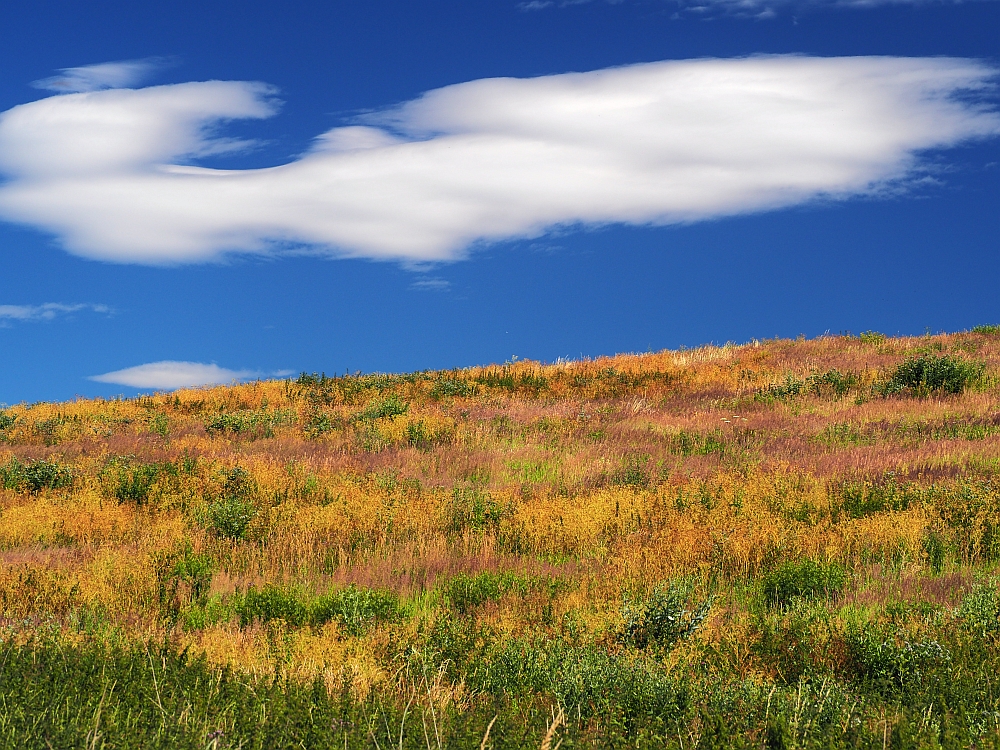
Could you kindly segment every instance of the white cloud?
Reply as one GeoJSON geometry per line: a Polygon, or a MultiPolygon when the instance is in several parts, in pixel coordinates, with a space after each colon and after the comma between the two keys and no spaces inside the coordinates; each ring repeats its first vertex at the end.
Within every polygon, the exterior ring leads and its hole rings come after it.
{"type": "Polygon", "coordinates": [[[1000,134],[1000,117],[980,100],[996,70],[978,61],[943,58],[761,56],[749,58],[672,61],[528,79],[484,79],[442,88],[347,128],[337,128],[319,137],[311,150],[290,163],[268,169],[218,170],[184,165],[192,159],[232,146],[214,137],[211,127],[231,118],[265,118],[275,112],[271,89],[261,84],[215,81],[50,97],[0,113],[0,168],[9,178],[0,188],[0,217],[51,231],[74,253],[103,260],[155,264],[212,260],[227,252],[267,252],[306,247],[342,255],[418,262],[457,259],[476,243],[540,236],[553,229],[614,223],[645,225],[682,223],[791,206],[819,198],[842,198],[876,192],[921,174],[921,152],[1000,134]]]}
{"type": "Polygon", "coordinates": [[[0,326],[7,324],[11,321],[24,322],[52,320],[59,316],[84,311],[106,314],[111,313],[111,309],[106,305],[94,304],[79,304],[46,303],[38,305],[6,305],[0,304],[0,326]]]}
{"type": "Polygon", "coordinates": [[[128,368],[88,378],[94,381],[144,389],[171,390],[187,387],[230,383],[252,377],[258,374],[250,371],[235,371],[219,367],[215,364],[175,361],[161,361],[128,368]]]}
{"type": "MultiPolygon", "coordinates": [[[[663,0],[662,5],[676,8],[680,13],[695,14],[702,17],[710,17],[718,15],[732,15],[759,18],[771,18],[776,16],[775,8],[783,8],[801,12],[813,9],[830,8],[862,9],[890,5],[923,5],[946,4],[958,5],[970,0],[663,0]]],[[[518,3],[517,8],[523,11],[537,11],[555,7],[560,8],[578,5],[590,4],[595,0],[531,0],[518,3]]],[[[607,4],[620,4],[625,0],[603,0],[607,4]]]]}
{"type": "Polygon", "coordinates": [[[163,58],[144,58],[146,59],[111,62],[78,67],[63,68],[58,75],[36,81],[31,84],[36,88],[63,93],[87,92],[111,88],[122,88],[136,85],[154,70],[170,63],[163,58]]]}

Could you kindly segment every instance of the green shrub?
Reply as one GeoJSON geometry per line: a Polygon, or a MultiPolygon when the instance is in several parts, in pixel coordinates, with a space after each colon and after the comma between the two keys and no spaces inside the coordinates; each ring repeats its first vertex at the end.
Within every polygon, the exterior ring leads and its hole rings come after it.
{"type": "Polygon", "coordinates": [[[843,567],[835,563],[826,564],[807,559],[799,561],[791,561],[783,563],[763,576],[761,584],[765,600],[772,606],[786,607],[797,599],[810,599],[837,595],[842,591],[847,581],[846,573],[843,567]]]}
{"type": "Polygon", "coordinates": [[[15,416],[4,411],[0,411],[0,432],[8,429],[16,423],[17,419],[15,416]]]}
{"type": "MultiPolygon", "coordinates": [[[[126,460],[116,459],[108,463],[102,471],[100,477],[108,492],[120,502],[130,502],[140,505],[147,501],[151,490],[164,467],[159,464],[133,464],[126,460]]],[[[176,470],[174,466],[168,465],[172,469],[176,470]]]]}
{"type": "Polygon", "coordinates": [[[867,331],[860,334],[858,338],[859,338],[861,342],[870,345],[880,345],[886,340],[886,336],[880,332],[874,331],[867,331]]]}
{"type": "Polygon", "coordinates": [[[1000,599],[998,595],[996,582],[991,580],[977,582],[965,595],[955,614],[960,618],[967,629],[982,638],[992,636],[1000,632],[1000,599]]]}
{"type": "Polygon", "coordinates": [[[404,614],[397,594],[389,590],[360,588],[352,586],[329,593],[315,600],[311,607],[310,620],[315,626],[335,619],[349,635],[360,636],[374,624],[400,621],[404,614]]]}
{"type": "Polygon", "coordinates": [[[876,388],[885,396],[906,393],[922,396],[932,393],[942,393],[959,394],[981,377],[985,369],[985,364],[978,362],[972,362],[949,355],[937,356],[926,354],[907,359],[896,368],[888,380],[876,388]]]}
{"type": "Polygon", "coordinates": [[[372,421],[384,418],[397,416],[404,414],[408,411],[409,404],[403,401],[393,394],[386,398],[375,401],[353,417],[353,421],[357,422],[372,421]]]}
{"type": "Polygon", "coordinates": [[[524,577],[509,571],[495,572],[487,571],[473,575],[460,573],[449,580],[443,587],[443,595],[449,605],[462,614],[488,601],[497,601],[513,590],[525,595],[533,582],[524,577]]]}
{"type": "Polygon", "coordinates": [[[691,635],[701,626],[708,616],[712,605],[711,597],[699,602],[694,599],[694,583],[689,579],[682,579],[656,585],[645,597],[630,600],[626,598],[623,607],[623,624],[618,634],[618,641],[642,649],[651,646],[670,647],[678,641],[691,635]]]}
{"type": "Polygon", "coordinates": [[[479,532],[496,529],[509,512],[488,493],[484,488],[476,483],[470,486],[453,488],[452,495],[445,507],[445,529],[451,535],[460,535],[468,531],[479,532]]]}
{"type": "Polygon", "coordinates": [[[45,489],[59,489],[68,487],[72,484],[74,477],[72,470],[56,462],[44,460],[30,461],[23,463],[16,458],[13,458],[0,468],[0,484],[4,489],[21,490],[26,490],[35,495],[45,489]]]}
{"type": "Polygon", "coordinates": [[[433,399],[466,397],[474,395],[476,391],[475,385],[463,380],[455,378],[442,378],[435,381],[430,391],[430,395],[433,399]]]}
{"type": "Polygon", "coordinates": [[[647,467],[650,457],[646,454],[628,456],[623,459],[621,467],[611,475],[611,483],[622,486],[645,487],[649,485],[650,479],[647,467]]]}
{"type": "Polygon", "coordinates": [[[972,333],[991,335],[1000,334],[1000,325],[994,325],[989,324],[985,325],[979,325],[972,328],[972,333]]]}
{"type": "Polygon", "coordinates": [[[934,688],[950,677],[952,658],[951,653],[939,642],[933,639],[914,641],[889,637],[867,628],[862,631],[851,631],[848,636],[849,650],[859,677],[873,691],[884,696],[908,694],[923,688],[934,688]]]}
{"type": "Polygon", "coordinates": [[[211,435],[217,433],[221,434],[244,435],[251,438],[261,437],[269,438],[274,436],[274,428],[294,424],[296,420],[296,412],[289,410],[280,410],[270,411],[266,409],[258,410],[239,410],[231,412],[225,412],[215,415],[205,422],[205,429],[211,435]]]}
{"type": "Polygon", "coordinates": [[[256,515],[256,509],[251,501],[238,497],[224,497],[210,504],[208,508],[209,530],[217,536],[237,541],[244,539],[250,524],[256,515]]]}
{"type": "Polygon", "coordinates": [[[280,619],[294,626],[300,626],[309,622],[309,610],[297,593],[288,589],[273,585],[258,589],[251,587],[241,595],[235,595],[233,601],[233,609],[239,617],[242,626],[246,626],[254,622],[267,622],[280,619]]]}

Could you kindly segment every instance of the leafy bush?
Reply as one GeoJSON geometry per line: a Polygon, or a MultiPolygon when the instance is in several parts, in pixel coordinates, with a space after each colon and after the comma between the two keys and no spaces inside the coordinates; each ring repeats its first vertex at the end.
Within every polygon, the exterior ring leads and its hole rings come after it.
{"type": "Polygon", "coordinates": [[[936,640],[913,641],[903,638],[898,640],[871,630],[850,632],[847,642],[859,677],[876,692],[885,695],[895,695],[933,686],[948,678],[952,660],[950,652],[936,640]]]}
{"type": "Polygon", "coordinates": [[[509,513],[481,486],[474,484],[467,487],[454,487],[451,497],[445,508],[445,530],[452,535],[460,535],[467,531],[480,532],[497,528],[501,522],[509,513]]]}
{"type": "Polygon", "coordinates": [[[618,636],[619,641],[641,649],[651,646],[670,647],[678,641],[691,635],[701,626],[708,616],[712,605],[711,597],[697,603],[694,598],[694,584],[689,578],[659,584],[643,598],[630,600],[626,598],[623,607],[623,624],[618,636]]]}
{"type": "Polygon", "coordinates": [[[359,588],[352,585],[344,589],[337,590],[317,599],[311,606],[310,620],[313,624],[318,625],[335,619],[349,635],[360,636],[375,624],[400,621],[404,614],[397,595],[393,591],[379,589],[359,588]]]}
{"type": "Polygon", "coordinates": [[[950,355],[937,356],[926,354],[907,359],[896,368],[888,380],[876,388],[885,396],[906,393],[922,396],[937,392],[942,393],[959,394],[981,377],[985,369],[984,363],[967,361],[950,355]]]}
{"type": "Polygon", "coordinates": [[[15,416],[4,411],[0,411],[0,432],[8,429],[16,423],[17,419],[15,416]]]}
{"type": "Polygon", "coordinates": [[[994,325],[989,324],[985,325],[979,325],[972,328],[972,333],[991,335],[1000,334],[1000,325],[994,325]]]}
{"type": "Polygon", "coordinates": [[[0,483],[6,489],[21,490],[25,489],[34,495],[45,489],[58,489],[69,487],[73,481],[73,473],[71,469],[56,462],[44,460],[30,461],[24,464],[15,457],[0,468],[0,483]]]}
{"type": "Polygon", "coordinates": [[[474,575],[460,573],[449,580],[443,587],[443,596],[452,607],[462,614],[488,601],[497,601],[510,592],[515,591],[526,594],[534,582],[518,574],[508,571],[496,572],[487,571],[474,575]]]}
{"type": "Polygon", "coordinates": [[[337,621],[348,635],[357,637],[362,635],[374,624],[399,621],[403,615],[398,596],[392,591],[351,586],[311,599],[304,593],[292,588],[271,585],[258,589],[252,587],[242,594],[235,594],[231,602],[232,610],[236,613],[243,627],[255,622],[267,622],[280,619],[296,627],[307,625],[318,626],[331,621],[337,621]]]}
{"type": "Polygon", "coordinates": [[[113,460],[107,464],[101,473],[100,477],[110,495],[120,502],[130,502],[140,505],[147,501],[152,488],[164,467],[157,463],[145,464],[134,464],[126,460],[113,460]]]}
{"type": "Polygon", "coordinates": [[[874,331],[867,331],[862,333],[858,337],[862,343],[873,345],[880,345],[886,340],[886,336],[880,332],[874,331]]]}
{"type": "Polygon", "coordinates": [[[761,582],[764,596],[769,605],[784,607],[796,600],[832,596],[840,593],[846,584],[846,574],[843,567],[835,563],[825,564],[807,559],[799,561],[788,561],[765,574],[761,582]]]}
{"type": "Polygon", "coordinates": [[[238,497],[224,497],[208,506],[209,530],[219,537],[231,539],[237,541],[244,539],[250,524],[256,515],[256,509],[251,501],[238,497]]]}
{"type": "Polygon", "coordinates": [[[297,593],[288,589],[273,585],[258,589],[251,587],[244,594],[234,596],[233,609],[239,617],[242,626],[246,626],[256,621],[267,622],[279,619],[297,627],[306,624],[309,620],[309,610],[297,593]]]}
{"type": "Polygon", "coordinates": [[[460,379],[447,377],[436,380],[430,391],[430,396],[435,399],[465,397],[474,395],[476,391],[475,385],[460,379]]]}
{"type": "Polygon", "coordinates": [[[396,416],[404,414],[408,411],[409,404],[401,400],[395,395],[391,395],[384,399],[375,401],[363,410],[354,416],[353,421],[373,421],[379,419],[396,416]]]}
{"type": "Polygon", "coordinates": [[[963,598],[955,614],[960,618],[967,629],[982,638],[993,636],[1000,631],[1000,600],[995,580],[979,581],[963,598]]]}
{"type": "Polygon", "coordinates": [[[270,411],[266,409],[258,410],[239,410],[231,412],[223,412],[215,415],[205,422],[205,429],[210,434],[238,434],[250,437],[262,437],[269,438],[274,436],[274,428],[294,424],[296,420],[296,412],[288,410],[280,410],[270,411]]]}

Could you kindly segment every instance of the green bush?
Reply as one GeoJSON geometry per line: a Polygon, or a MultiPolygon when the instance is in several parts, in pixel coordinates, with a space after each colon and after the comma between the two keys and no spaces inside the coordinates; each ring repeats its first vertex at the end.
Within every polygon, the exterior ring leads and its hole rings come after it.
{"type": "Polygon", "coordinates": [[[274,437],[274,428],[294,424],[298,415],[292,410],[280,410],[270,411],[266,409],[258,410],[241,410],[220,413],[212,417],[205,422],[205,429],[211,435],[217,433],[221,434],[242,435],[252,438],[262,437],[267,438],[274,437]]]}
{"type": "Polygon", "coordinates": [[[474,384],[469,383],[464,380],[453,378],[442,378],[435,381],[430,391],[430,396],[435,399],[465,397],[474,395],[476,391],[474,384]]]}
{"type": "Polygon", "coordinates": [[[843,567],[835,563],[827,564],[807,559],[785,562],[764,575],[761,582],[764,597],[769,605],[783,607],[787,606],[797,599],[810,599],[837,595],[842,591],[847,581],[846,573],[843,567]]]}
{"type": "Polygon", "coordinates": [[[246,626],[254,622],[267,622],[279,619],[297,627],[306,624],[309,620],[309,610],[297,593],[279,586],[267,586],[261,589],[249,588],[244,594],[233,596],[233,609],[239,617],[242,626],[246,626]]]}
{"type": "Polygon", "coordinates": [[[17,419],[14,415],[9,414],[4,411],[0,411],[0,432],[8,429],[16,423],[17,419]]]}
{"type": "Polygon", "coordinates": [[[693,634],[706,620],[712,605],[711,597],[699,602],[694,599],[694,583],[688,579],[682,579],[656,585],[645,597],[630,600],[626,598],[623,607],[623,624],[618,634],[618,641],[641,649],[651,646],[670,647],[678,641],[693,634]]]}
{"type": "Polygon", "coordinates": [[[0,468],[0,483],[5,489],[26,490],[35,495],[45,489],[59,489],[68,487],[72,484],[74,477],[72,470],[56,462],[44,460],[30,461],[23,463],[15,457],[0,468]]]}
{"type": "Polygon", "coordinates": [[[906,393],[921,396],[937,393],[959,394],[981,377],[985,369],[984,363],[969,361],[949,355],[937,356],[926,354],[907,359],[896,368],[888,380],[876,388],[885,396],[906,393]]]}
{"type": "Polygon", "coordinates": [[[979,582],[964,596],[960,605],[956,610],[956,614],[962,621],[966,629],[982,638],[986,638],[1000,632],[1000,599],[998,595],[996,581],[989,580],[979,582]]]}
{"type": "Polygon", "coordinates": [[[460,535],[468,531],[479,532],[496,529],[509,512],[482,487],[476,484],[470,486],[453,488],[452,495],[445,508],[445,528],[450,535],[460,535]]]}
{"type": "Polygon", "coordinates": [[[979,325],[972,328],[972,333],[991,335],[1000,334],[1000,325],[986,324],[988,325],[979,325]]]}
{"type": "Polygon", "coordinates": [[[230,605],[243,626],[256,622],[266,622],[279,619],[297,627],[307,625],[319,626],[330,621],[337,621],[346,633],[354,637],[362,635],[374,624],[399,621],[404,615],[397,595],[392,591],[351,586],[314,598],[292,588],[270,585],[260,589],[250,588],[245,593],[234,595],[230,605]]]}
{"type": "Polygon", "coordinates": [[[357,422],[372,421],[384,418],[397,416],[404,414],[408,411],[409,404],[401,400],[395,395],[390,395],[389,397],[375,401],[353,417],[353,421],[357,422]]]}
{"type": "Polygon", "coordinates": [[[362,588],[352,586],[329,593],[315,600],[310,609],[310,621],[316,626],[335,619],[349,635],[360,636],[374,624],[388,622],[396,622],[402,619],[404,613],[397,594],[389,590],[362,588]]]}
{"type": "Polygon", "coordinates": [[[463,614],[488,601],[497,601],[510,592],[515,591],[526,595],[534,582],[524,577],[509,571],[496,572],[486,571],[475,575],[460,573],[449,580],[443,587],[442,592],[445,599],[454,609],[463,614]]]}
{"type": "MultiPolygon", "coordinates": [[[[133,464],[126,460],[113,460],[107,464],[101,473],[100,477],[110,495],[120,502],[130,502],[140,505],[147,501],[151,490],[164,467],[159,464],[133,464]]],[[[167,464],[168,468],[176,470],[174,466],[167,464]]]]}
{"type": "Polygon", "coordinates": [[[238,497],[224,497],[219,500],[210,504],[208,508],[209,530],[219,537],[226,538],[236,541],[244,539],[250,524],[256,515],[256,509],[251,501],[238,497]]]}
{"type": "Polygon", "coordinates": [[[849,632],[848,644],[858,675],[862,682],[875,692],[884,696],[903,695],[938,686],[950,676],[952,661],[951,652],[936,640],[911,641],[905,638],[897,639],[869,630],[849,632]]]}

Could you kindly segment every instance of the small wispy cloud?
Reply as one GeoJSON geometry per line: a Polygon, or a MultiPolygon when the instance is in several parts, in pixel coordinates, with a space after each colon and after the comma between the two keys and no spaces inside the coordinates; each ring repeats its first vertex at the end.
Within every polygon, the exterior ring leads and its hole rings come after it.
{"type": "MultiPolygon", "coordinates": [[[[663,0],[662,5],[676,8],[677,14],[694,15],[705,18],[721,15],[738,16],[762,19],[772,18],[777,15],[775,8],[783,8],[801,11],[817,8],[839,8],[860,9],[891,5],[959,4],[967,0],[663,0]]],[[[562,8],[599,2],[611,5],[623,4],[627,0],[528,0],[518,3],[516,7],[522,11],[536,11],[552,8],[562,8]]]]}
{"type": "Polygon", "coordinates": [[[0,326],[8,325],[12,322],[26,322],[49,321],[61,316],[79,312],[91,312],[101,314],[109,314],[113,311],[107,305],[80,303],[76,304],[54,303],[45,303],[37,305],[0,305],[0,326]]]}
{"type": "Polygon", "coordinates": [[[57,75],[35,81],[31,85],[36,88],[63,93],[78,93],[109,89],[130,87],[140,83],[154,71],[173,64],[171,58],[151,57],[142,59],[111,62],[61,69],[57,75]]]}
{"type": "Polygon", "coordinates": [[[450,283],[446,280],[438,278],[428,278],[415,281],[411,284],[411,288],[423,291],[447,291],[450,287],[450,283]]]}
{"type": "Polygon", "coordinates": [[[159,361],[89,377],[93,381],[144,389],[171,390],[187,387],[224,384],[243,380],[260,375],[254,371],[226,369],[213,364],[179,361],[159,361]]]}

